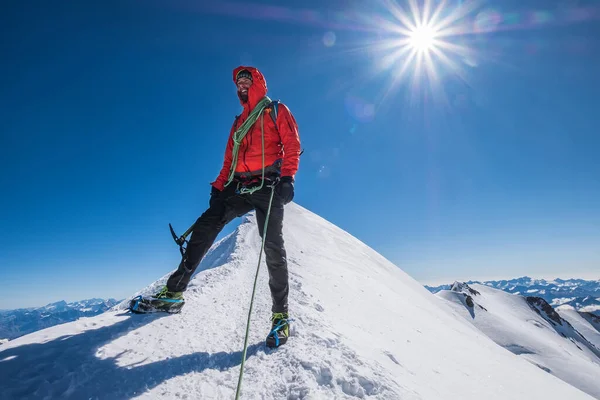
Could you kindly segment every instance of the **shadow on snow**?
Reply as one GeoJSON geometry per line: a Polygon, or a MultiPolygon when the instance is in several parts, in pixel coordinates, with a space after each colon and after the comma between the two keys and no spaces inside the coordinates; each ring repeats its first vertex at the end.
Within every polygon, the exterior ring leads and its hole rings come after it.
{"type": "MultiPolygon", "coordinates": [[[[214,353],[199,352],[171,358],[139,366],[117,366],[117,359],[129,350],[124,351],[113,358],[99,359],[96,355],[97,350],[106,344],[129,332],[166,315],[153,314],[132,316],[109,326],[83,332],[79,334],[63,336],[48,342],[28,344],[0,351],[0,375],[2,379],[0,390],[0,399],[72,398],[77,399],[126,399],[140,395],[171,378],[193,372],[201,372],[207,369],[225,370],[238,366],[241,361],[241,351],[229,353],[224,352],[214,353]]],[[[248,357],[255,355],[264,343],[250,345],[247,353],[248,357]]]]}

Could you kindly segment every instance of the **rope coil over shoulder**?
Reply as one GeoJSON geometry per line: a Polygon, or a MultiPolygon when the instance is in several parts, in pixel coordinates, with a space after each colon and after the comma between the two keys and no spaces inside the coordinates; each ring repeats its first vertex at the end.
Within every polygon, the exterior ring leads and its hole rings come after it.
{"type": "Polygon", "coordinates": [[[263,112],[272,101],[267,95],[253,108],[248,117],[232,135],[233,144],[232,155],[232,161],[228,179],[225,185],[226,188],[233,181],[237,164],[239,152],[239,148],[244,138],[254,124],[260,116],[261,122],[262,159],[262,170],[261,185],[254,188],[241,188],[239,193],[250,194],[263,188],[264,184],[265,163],[264,158],[264,114],[263,112]]]}

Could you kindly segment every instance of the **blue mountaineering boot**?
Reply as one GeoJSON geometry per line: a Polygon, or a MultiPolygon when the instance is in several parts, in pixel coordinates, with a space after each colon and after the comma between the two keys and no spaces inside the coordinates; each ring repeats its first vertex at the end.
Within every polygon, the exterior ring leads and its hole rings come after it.
{"type": "Polygon", "coordinates": [[[138,296],[131,300],[129,308],[132,312],[137,313],[168,312],[166,313],[179,313],[185,302],[183,296],[183,292],[172,292],[165,286],[157,294],[152,297],[138,296]]]}
{"type": "Polygon", "coordinates": [[[266,339],[266,346],[272,348],[278,347],[286,343],[289,336],[289,321],[288,323],[289,316],[287,312],[283,313],[273,313],[271,318],[272,324],[271,330],[266,339]]]}

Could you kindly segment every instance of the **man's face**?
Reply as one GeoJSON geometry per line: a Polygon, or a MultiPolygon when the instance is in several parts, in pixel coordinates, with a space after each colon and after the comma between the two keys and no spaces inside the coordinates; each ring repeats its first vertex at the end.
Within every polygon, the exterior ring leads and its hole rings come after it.
{"type": "Polygon", "coordinates": [[[245,78],[242,78],[238,79],[236,84],[239,95],[242,100],[242,101],[247,102],[248,100],[248,90],[253,83],[254,82],[250,79],[243,77],[245,78]]]}

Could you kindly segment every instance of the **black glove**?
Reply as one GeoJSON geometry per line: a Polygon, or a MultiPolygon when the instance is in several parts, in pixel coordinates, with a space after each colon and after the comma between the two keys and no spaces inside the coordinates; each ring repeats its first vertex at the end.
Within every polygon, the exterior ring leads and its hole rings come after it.
{"type": "Polygon", "coordinates": [[[214,207],[216,202],[220,201],[221,195],[222,192],[215,187],[213,186],[211,186],[211,190],[209,203],[210,207],[214,207]]]}
{"type": "Polygon", "coordinates": [[[283,200],[284,204],[287,204],[293,200],[294,196],[294,179],[289,176],[284,176],[280,178],[279,182],[275,188],[276,192],[280,197],[283,200]]]}

